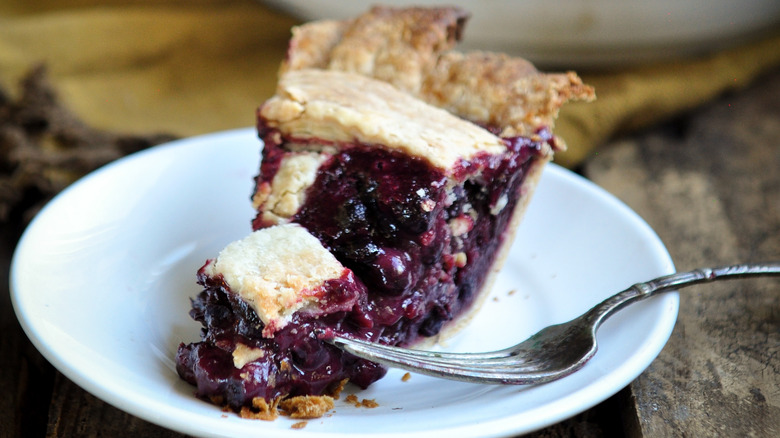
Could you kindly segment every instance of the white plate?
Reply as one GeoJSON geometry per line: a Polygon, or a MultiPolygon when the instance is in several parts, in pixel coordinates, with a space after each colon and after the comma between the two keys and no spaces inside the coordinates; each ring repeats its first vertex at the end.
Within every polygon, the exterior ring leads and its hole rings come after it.
{"type": "MultiPolygon", "coordinates": [[[[135,416],[187,434],[207,436],[292,436],[397,435],[426,437],[434,433],[451,437],[512,435],[547,426],[596,405],[628,384],[650,364],[666,342],[677,317],[678,297],[675,292],[629,307],[605,323],[600,333],[601,350],[583,370],[554,383],[533,387],[484,386],[441,380],[415,375],[405,383],[395,369],[363,393],[351,388],[361,398],[375,399],[379,408],[356,408],[338,400],[334,415],[309,422],[304,430],[293,430],[287,418],[269,422],[242,419],[193,397],[193,388],[178,378],[173,363],[178,343],[198,340],[199,325],[188,317],[189,299],[200,291],[194,280],[197,269],[229,242],[249,233],[252,214],[249,198],[258,164],[260,144],[252,130],[244,129],[178,141],[127,157],[96,171],[61,193],[36,217],[19,242],[12,264],[11,294],[17,315],[30,340],[57,369],[89,392],[135,416]]],[[[557,166],[548,167],[506,265],[487,304],[467,332],[454,339],[448,348],[455,350],[493,349],[515,343],[543,326],[571,318],[607,296],[638,281],[674,271],[670,256],[652,229],[623,204],[593,184],[557,166]]]]}

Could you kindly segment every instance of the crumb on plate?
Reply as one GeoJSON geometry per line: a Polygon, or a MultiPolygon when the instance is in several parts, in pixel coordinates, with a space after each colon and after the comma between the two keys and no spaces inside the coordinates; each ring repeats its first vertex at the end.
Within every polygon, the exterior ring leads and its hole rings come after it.
{"type": "Polygon", "coordinates": [[[345,401],[357,407],[374,408],[378,407],[380,405],[373,399],[365,399],[359,400],[358,397],[353,394],[351,394],[346,397],[345,401]]]}
{"type": "Polygon", "coordinates": [[[333,397],[327,396],[297,396],[282,400],[278,405],[290,418],[299,419],[306,419],[319,418],[334,407],[334,401],[333,397]]]}

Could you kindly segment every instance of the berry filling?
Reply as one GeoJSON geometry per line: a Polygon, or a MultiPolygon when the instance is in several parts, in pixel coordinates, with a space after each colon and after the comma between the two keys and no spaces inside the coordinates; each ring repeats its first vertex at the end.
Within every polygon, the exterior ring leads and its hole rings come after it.
{"type": "Polygon", "coordinates": [[[344,278],[329,280],[323,284],[322,291],[327,298],[322,308],[323,316],[313,317],[302,312],[294,315],[292,321],[277,331],[271,339],[262,335],[264,325],[253,309],[233,293],[221,277],[208,277],[202,268],[198,274],[198,282],[205,288],[193,301],[191,317],[203,324],[202,342],[179,346],[176,369],[184,380],[197,387],[196,395],[220,405],[229,406],[237,411],[252,404],[252,399],[261,398],[269,402],[289,396],[332,393],[345,378],[364,388],[385,374],[385,370],[375,363],[344,354],[336,348],[319,340],[313,333],[329,329],[338,330],[345,320],[360,320],[348,314],[360,311],[361,305],[355,305],[352,312],[342,310],[344,304],[366,297],[365,289],[348,274],[344,278]]]}
{"type": "MultiPolygon", "coordinates": [[[[283,139],[276,130],[259,127],[264,144],[262,168],[257,180],[257,188],[271,184],[282,160],[295,149],[329,151],[299,209],[289,220],[306,228],[348,271],[347,277],[328,280],[323,286],[326,298],[317,314],[299,312],[271,337],[263,337],[264,324],[245,302],[235,295],[222,278],[207,276],[202,268],[197,279],[204,289],[193,301],[192,317],[203,324],[202,342],[180,346],[177,361],[179,375],[197,387],[198,396],[235,409],[251,405],[256,397],[271,402],[288,396],[328,394],[346,379],[364,388],[384,375],[385,368],[341,351],[318,338],[316,333],[325,332],[388,344],[408,346],[440,333],[450,321],[471,310],[501,247],[521,193],[526,174],[553,139],[547,130],[541,130],[534,136],[505,139],[506,153],[493,155],[483,153],[459,162],[446,172],[419,158],[367,144],[329,144],[309,139],[283,139]],[[355,303],[346,311],[345,302],[355,303]]],[[[254,230],[272,226],[260,213],[253,222],[254,230]]]]}

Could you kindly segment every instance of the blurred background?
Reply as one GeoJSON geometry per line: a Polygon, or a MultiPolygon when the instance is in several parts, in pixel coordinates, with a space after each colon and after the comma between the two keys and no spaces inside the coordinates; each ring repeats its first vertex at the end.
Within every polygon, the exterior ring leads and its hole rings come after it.
{"type": "MultiPolygon", "coordinates": [[[[164,133],[182,137],[254,124],[253,109],[273,92],[278,69],[292,25],[311,19],[352,17],[369,6],[360,0],[279,1],[233,0],[6,0],[0,3],[0,86],[11,96],[26,73],[42,64],[62,103],[92,127],[116,132],[164,133]]],[[[780,63],[780,2],[769,0],[686,0],[682,1],[600,0],[529,0],[443,1],[424,0],[391,2],[395,4],[458,4],[472,12],[463,40],[462,49],[501,50],[530,59],[544,70],[576,70],[597,89],[599,100],[593,105],[571,105],[565,108],[557,129],[572,148],[558,157],[560,165],[574,166],[596,146],[617,133],[629,131],[699,105],[727,90],[746,86],[759,74],[780,63]]]]}
{"type": "MultiPolygon", "coordinates": [[[[452,0],[403,0],[391,2],[396,5],[426,5],[447,4],[456,5],[473,12],[462,48],[502,51],[524,57],[544,68],[585,69],[612,68],[705,55],[764,36],[780,23],[780,3],[772,0],[747,0],[739,2],[728,0],[659,0],[650,2],[639,0],[452,0]]],[[[365,2],[357,0],[328,0],[320,1],[292,0],[268,0],[267,3],[306,20],[353,17],[365,8],[365,2]]]]}

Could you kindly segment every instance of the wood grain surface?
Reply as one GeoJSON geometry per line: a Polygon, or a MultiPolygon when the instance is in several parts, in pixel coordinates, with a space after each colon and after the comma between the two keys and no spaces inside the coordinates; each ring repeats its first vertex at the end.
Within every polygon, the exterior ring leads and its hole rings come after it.
{"type": "MultiPolygon", "coordinates": [[[[603,147],[579,171],[624,201],[654,228],[668,248],[679,270],[702,266],[780,258],[780,70],[765,77],[747,89],[724,96],[702,108],[603,147]]],[[[681,437],[746,436],[771,438],[780,436],[780,279],[740,280],[682,290],[680,316],[669,343],[648,369],[634,383],[595,408],[528,436],[537,437],[681,437]]],[[[18,225],[8,225],[0,233],[0,280],[2,284],[0,304],[0,437],[175,437],[182,436],[126,414],[90,395],[56,372],[30,344],[14,316],[8,293],[8,265],[19,231],[18,225]]]]}
{"type": "MultiPolygon", "coordinates": [[[[743,92],[728,94],[707,107],[638,136],[616,142],[587,163],[585,175],[627,203],[655,229],[668,248],[679,271],[703,266],[765,260],[780,260],[780,73],[775,72],[743,92]]],[[[630,385],[631,399],[635,413],[633,434],[637,436],[731,436],[780,437],[780,279],[768,278],[699,286],[681,292],[680,316],[669,343],[647,371],[630,385]]]]}

